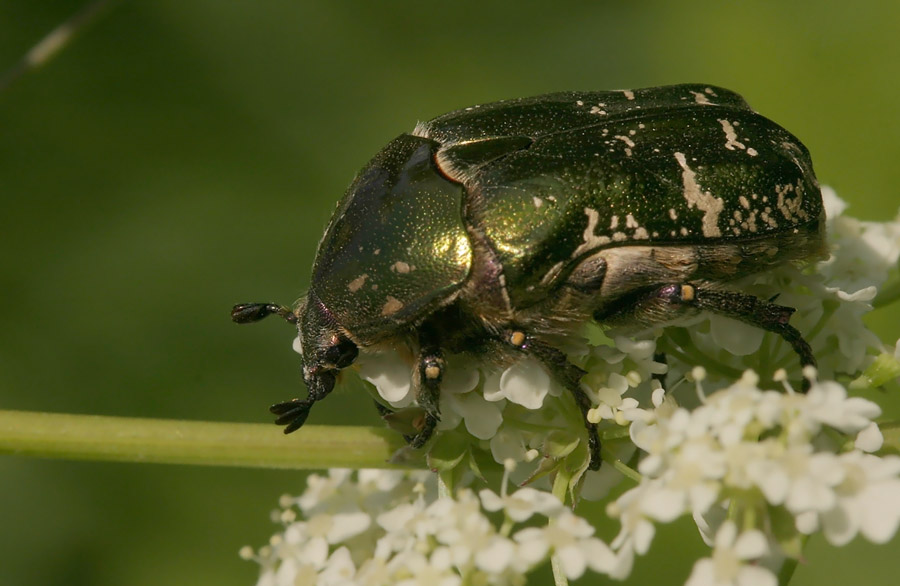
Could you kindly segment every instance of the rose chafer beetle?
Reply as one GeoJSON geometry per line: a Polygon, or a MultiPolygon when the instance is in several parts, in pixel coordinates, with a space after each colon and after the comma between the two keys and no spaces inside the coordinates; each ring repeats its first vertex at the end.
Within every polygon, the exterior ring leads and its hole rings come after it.
{"type": "Polygon", "coordinates": [[[588,320],[637,330],[663,325],[704,310],[735,318],[781,336],[794,348],[804,366],[816,364],[809,345],[788,321],[793,310],[724,286],[730,281],[786,263],[812,258],[823,251],[824,215],[821,196],[807,149],[793,134],[752,110],[739,95],[719,87],[679,85],[644,89],[601,92],[565,92],[475,106],[440,116],[394,139],[364,167],[347,190],[318,247],[309,292],[294,310],[272,303],[239,304],[231,311],[234,322],[249,323],[275,313],[298,326],[308,397],[272,406],[287,434],[303,425],[312,406],[332,391],[339,371],[354,363],[360,348],[404,344],[417,357],[412,374],[424,419],[418,433],[407,438],[415,448],[425,444],[439,419],[439,395],[447,353],[465,353],[503,363],[525,355],[535,358],[571,393],[584,417],[593,469],[600,465],[598,434],[586,415],[592,404],[578,382],[583,374],[551,341],[588,320]]]}

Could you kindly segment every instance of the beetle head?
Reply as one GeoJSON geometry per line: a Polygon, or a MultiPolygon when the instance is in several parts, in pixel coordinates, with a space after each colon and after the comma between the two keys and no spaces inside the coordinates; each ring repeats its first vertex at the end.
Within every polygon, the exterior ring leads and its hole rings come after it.
{"type": "Polygon", "coordinates": [[[314,293],[310,292],[307,298],[297,311],[301,355],[303,362],[303,377],[309,391],[309,397],[314,401],[322,398],[334,388],[337,372],[353,363],[358,355],[358,347],[344,332],[336,322],[331,314],[314,293]]]}

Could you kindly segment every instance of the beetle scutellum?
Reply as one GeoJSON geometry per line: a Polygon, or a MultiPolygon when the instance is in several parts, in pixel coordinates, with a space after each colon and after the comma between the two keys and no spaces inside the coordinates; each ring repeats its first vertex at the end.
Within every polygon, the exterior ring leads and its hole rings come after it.
{"type": "Polygon", "coordinates": [[[440,116],[393,140],[362,169],[341,201],[317,250],[309,292],[294,310],[268,302],[236,305],[231,316],[238,323],[253,322],[275,313],[298,325],[308,397],[271,407],[288,434],[303,425],[312,405],[332,391],[337,373],[355,361],[360,347],[406,344],[417,358],[413,373],[417,399],[427,416],[410,444],[420,447],[430,438],[439,416],[439,394],[446,353],[468,353],[500,362],[525,354],[538,359],[571,393],[585,417],[593,469],[600,465],[598,432],[586,419],[590,401],[578,384],[583,372],[548,341],[587,320],[639,329],[666,324],[702,310],[729,316],[783,336],[806,365],[816,364],[809,345],[788,321],[793,310],[723,286],[726,282],[782,264],[811,258],[823,250],[824,211],[808,151],[794,135],[755,112],[735,92],[703,85],[680,85],[629,91],[567,92],[475,106],[440,116]]]}

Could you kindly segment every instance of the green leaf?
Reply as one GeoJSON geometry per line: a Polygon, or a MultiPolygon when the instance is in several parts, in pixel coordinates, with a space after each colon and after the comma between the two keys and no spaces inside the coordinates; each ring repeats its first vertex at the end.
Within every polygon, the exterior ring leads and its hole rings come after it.
{"type": "Polygon", "coordinates": [[[469,443],[464,436],[456,432],[451,431],[438,434],[427,456],[428,467],[440,473],[455,469],[469,452],[469,443]]]}
{"type": "Polygon", "coordinates": [[[851,382],[848,388],[855,391],[882,386],[887,383],[900,377],[900,361],[892,354],[886,353],[882,353],[869,365],[861,375],[851,382]]]}
{"type": "Polygon", "coordinates": [[[591,457],[588,449],[584,442],[579,442],[575,449],[565,458],[563,465],[569,477],[568,488],[568,493],[573,506],[577,503],[580,492],[580,487],[583,482],[586,473],[589,467],[591,457]]]}
{"type": "Polygon", "coordinates": [[[558,430],[548,434],[544,442],[543,449],[543,453],[547,456],[556,460],[563,460],[581,443],[581,439],[566,431],[558,430]]]}

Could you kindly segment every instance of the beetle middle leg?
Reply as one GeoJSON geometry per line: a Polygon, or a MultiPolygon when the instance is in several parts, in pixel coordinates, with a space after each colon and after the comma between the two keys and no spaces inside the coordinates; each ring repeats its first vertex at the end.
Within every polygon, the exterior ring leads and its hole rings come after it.
{"type": "Polygon", "coordinates": [[[441,348],[436,344],[435,337],[423,329],[420,333],[420,348],[415,371],[416,399],[419,406],[423,409],[425,413],[421,428],[415,435],[404,437],[413,448],[419,448],[425,445],[431,437],[440,418],[440,388],[445,368],[445,362],[441,348]]]}
{"type": "Polygon", "coordinates": [[[572,395],[582,414],[584,424],[588,434],[588,448],[590,456],[589,469],[594,470],[599,469],[601,464],[601,445],[596,424],[591,423],[588,419],[588,413],[592,406],[590,399],[581,386],[580,381],[586,372],[579,367],[569,362],[565,354],[556,348],[518,330],[511,330],[505,333],[506,342],[519,350],[528,354],[539,360],[557,380],[561,382],[572,395]]]}

